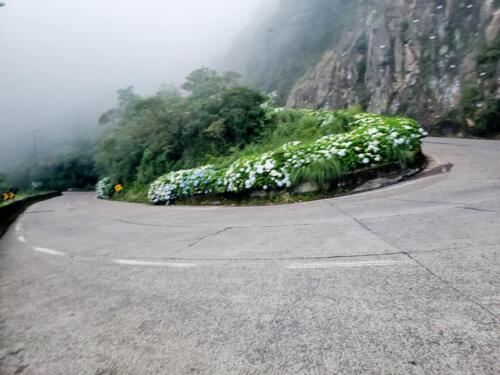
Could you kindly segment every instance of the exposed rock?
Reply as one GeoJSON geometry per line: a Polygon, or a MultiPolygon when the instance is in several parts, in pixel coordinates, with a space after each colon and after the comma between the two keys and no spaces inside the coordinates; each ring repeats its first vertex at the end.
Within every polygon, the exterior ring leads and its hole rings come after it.
{"type": "MultiPolygon", "coordinates": [[[[327,108],[336,109],[362,104],[368,111],[378,113],[402,113],[415,117],[424,123],[430,123],[456,106],[460,100],[460,95],[465,83],[478,80],[476,57],[478,49],[482,42],[497,37],[500,29],[500,14],[494,7],[493,0],[367,0],[360,2],[355,17],[349,29],[345,30],[339,42],[326,52],[320,62],[297,84],[288,97],[287,105],[293,107],[327,108]]],[[[498,92],[498,69],[493,81],[496,86],[491,92],[498,92]]]]}
{"type": "Polygon", "coordinates": [[[320,190],[320,188],[317,183],[306,182],[304,183],[299,184],[295,190],[295,192],[300,194],[316,192],[320,190]]]}
{"type": "Polygon", "coordinates": [[[487,27],[485,33],[486,40],[489,42],[493,41],[493,40],[500,32],[500,10],[497,10],[493,15],[491,21],[487,27]]]}

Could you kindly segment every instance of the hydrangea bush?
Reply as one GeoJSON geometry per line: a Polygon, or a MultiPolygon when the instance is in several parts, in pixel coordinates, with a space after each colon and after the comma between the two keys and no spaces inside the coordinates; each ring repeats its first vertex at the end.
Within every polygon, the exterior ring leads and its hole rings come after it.
{"type": "MultiPolygon", "coordinates": [[[[196,169],[176,171],[161,177],[151,185],[149,192],[149,200],[155,204],[169,204],[178,199],[202,194],[250,192],[256,190],[279,190],[293,187],[292,174],[316,162],[328,161],[334,159],[342,166],[342,170],[346,172],[396,161],[398,151],[416,152],[420,149],[421,141],[427,134],[416,121],[405,118],[392,118],[369,114],[356,114],[352,126],[353,130],[347,133],[327,135],[311,143],[289,142],[278,149],[258,156],[241,158],[227,168],[217,168],[213,166],[204,166],[196,169]]],[[[309,112],[316,115],[324,122],[333,116],[335,112],[321,111],[309,112]]]]}
{"type": "Polygon", "coordinates": [[[223,187],[224,177],[223,172],[210,165],[194,169],[188,170],[183,170],[172,172],[159,178],[151,185],[148,196],[150,201],[155,204],[163,203],[167,204],[179,198],[203,194],[221,193],[225,191],[223,187]]]}
{"type": "Polygon", "coordinates": [[[110,178],[106,177],[98,181],[96,185],[96,189],[97,197],[101,199],[108,199],[112,196],[113,190],[113,185],[110,178]]]}

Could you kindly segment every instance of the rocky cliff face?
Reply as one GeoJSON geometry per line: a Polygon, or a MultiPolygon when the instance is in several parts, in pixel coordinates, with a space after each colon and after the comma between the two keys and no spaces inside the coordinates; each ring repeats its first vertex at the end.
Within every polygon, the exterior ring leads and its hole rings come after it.
{"type": "Polygon", "coordinates": [[[458,106],[466,86],[473,86],[482,93],[474,104],[479,108],[483,105],[480,101],[500,98],[498,59],[486,59],[487,67],[477,59],[487,43],[494,43],[499,38],[500,12],[498,0],[365,0],[359,2],[354,18],[337,42],[326,52],[320,62],[308,72],[294,88],[288,98],[287,105],[293,107],[331,108],[336,109],[361,104],[366,110],[377,113],[400,113],[415,117],[427,124],[434,123],[458,106]]]}

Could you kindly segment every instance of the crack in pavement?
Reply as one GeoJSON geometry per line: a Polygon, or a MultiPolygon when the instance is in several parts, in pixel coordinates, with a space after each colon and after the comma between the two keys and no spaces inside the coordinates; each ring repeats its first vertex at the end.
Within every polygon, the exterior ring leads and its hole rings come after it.
{"type": "MultiPolygon", "coordinates": [[[[430,210],[426,209],[421,211],[413,212],[406,212],[395,214],[390,214],[375,216],[371,216],[363,218],[363,220],[372,220],[388,218],[402,217],[425,214],[425,213],[446,210],[458,208],[459,209],[462,207],[445,206],[447,207],[436,207],[430,210]]],[[[337,208],[339,208],[338,207],[332,204],[332,207],[337,208]]],[[[391,200],[387,198],[386,198],[385,200],[391,200]]]]}
{"type": "MultiPolygon", "coordinates": [[[[446,285],[457,293],[464,298],[478,307],[497,320],[499,320],[499,316],[477,301],[460,290],[451,283],[434,272],[428,267],[419,261],[409,252],[403,251],[398,252],[405,255],[417,264],[436,279],[442,283],[446,285]]],[[[370,228],[360,220],[339,208],[336,207],[337,210],[351,218],[363,228],[368,231],[387,244],[392,247],[399,250],[398,247],[393,245],[389,242],[383,238],[377,233],[370,228]]]]}
{"type": "Polygon", "coordinates": [[[187,245],[177,250],[175,250],[169,255],[172,255],[177,254],[190,248],[207,238],[216,236],[222,233],[231,229],[233,229],[230,227],[226,227],[213,233],[208,234],[198,238],[187,245]]]}
{"type": "MultiPolygon", "coordinates": [[[[300,227],[321,225],[328,226],[338,225],[338,223],[326,222],[318,222],[316,223],[306,223],[284,224],[257,225],[239,226],[229,226],[224,228],[225,230],[240,229],[250,229],[273,228],[300,227]]],[[[214,226],[192,225],[193,226],[186,225],[164,224],[152,224],[142,223],[124,220],[122,219],[104,216],[100,216],[100,217],[128,224],[142,226],[151,227],[172,228],[195,229],[213,229],[221,227],[219,226],[214,226]]]]}
{"type": "Polygon", "coordinates": [[[135,225],[139,226],[152,227],[173,228],[182,228],[187,229],[185,228],[193,229],[200,228],[198,229],[203,229],[217,228],[214,226],[202,226],[198,225],[198,226],[167,224],[157,224],[143,223],[135,222],[118,218],[100,215],[99,217],[119,222],[127,224],[135,225]]]}
{"type": "MultiPolygon", "coordinates": [[[[198,257],[194,258],[182,257],[159,257],[155,258],[147,257],[127,256],[128,259],[133,260],[160,261],[192,261],[215,262],[249,262],[272,261],[314,260],[348,259],[389,256],[413,254],[420,254],[435,253],[466,249],[470,247],[460,247],[441,249],[426,250],[406,251],[389,252],[381,253],[372,253],[352,255],[335,255],[315,256],[293,257],[283,257],[267,258],[263,257],[259,258],[202,258],[198,257]]],[[[70,255],[71,258],[90,261],[100,259],[113,259],[118,255],[108,254],[90,257],[75,255],[70,255]]],[[[174,252],[184,250],[188,247],[184,247],[181,249],[174,252]]]]}
{"type": "Polygon", "coordinates": [[[397,247],[393,245],[383,238],[377,233],[370,228],[359,219],[345,211],[338,207],[333,206],[334,208],[344,215],[350,218],[356,223],[373,235],[378,238],[393,249],[399,250],[398,251],[398,253],[402,251],[397,247]]]}
{"type": "MultiPolygon", "coordinates": [[[[388,252],[384,253],[374,253],[351,255],[339,255],[323,256],[301,257],[287,257],[265,258],[266,257],[258,258],[199,258],[173,257],[151,258],[127,257],[130,259],[165,260],[174,261],[172,260],[193,261],[220,262],[228,261],[233,262],[248,262],[271,261],[278,261],[301,260],[324,260],[342,258],[355,258],[374,257],[381,256],[400,255],[404,255],[404,252],[388,252]]],[[[185,250],[186,248],[180,249],[185,250]]],[[[175,251],[179,252],[180,250],[175,251]]]]}
{"type": "Polygon", "coordinates": [[[214,233],[209,234],[201,237],[189,244],[183,248],[178,251],[181,251],[190,248],[194,246],[205,239],[210,237],[214,237],[220,234],[229,230],[234,229],[231,227],[226,227],[214,233]]]}
{"type": "Polygon", "coordinates": [[[409,253],[405,253],[408,257],[420,266],[435,278],[452,289],[461,296],[470,302],[479,307],[483,310],[488,314],[493,317],[497,320],[500,320],[499,316],[480,303],[457,288],[450,282],[443,278],[438,275],[425,265],[419,261],[409,253]]]}
{"type": "MultiPolygon", "coordinates": [[[[193,257],[189,258],[185,257],[167,257],[153,258],[129,256],[128,259],[136,259],[157,260],[172,261],[176,260],[181,261],[203,261],[210,262],[229,261],[240,262],[277,261],[300,260],[321,260],[353,258],[353,259],[358,258],[374,257],[413,254],[426,254],[446,252],[467,249],[471,246],[458,246],[451,248],[444,248],[428,250],[403,250],[395,252],[373,253],[350,255],[334,255],[294,257],[280,257],[268,258],[264,257],[254,258],[209,258],[193,257]]],[[[497,247],[495,245],[491,244],[486,246],[496,251],[497,247]]],[[[97,256],[93,258],[105,258],[112,257],[112,255],[107,256],[97,256]]],[[[81,257],[79,258],[92,259],[91,257],[81,257]]]]}
{"type": "Polygon", "coordinates": [[[437,204],[442,204],[458,206],[462,206],[467,204],[467,203],[447,202],[438,201],[418,200],[405,199],[397,198],[386,198],[389,200],[404,202],[414,203],[418,203],[437,204]]]}

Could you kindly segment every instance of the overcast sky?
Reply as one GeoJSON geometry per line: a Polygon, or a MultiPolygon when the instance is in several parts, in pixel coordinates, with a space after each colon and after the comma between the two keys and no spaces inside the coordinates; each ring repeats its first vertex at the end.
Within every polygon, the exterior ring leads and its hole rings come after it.
{"type": "Polygon", "coordinates": [[[42,129],[41,138],[46,144],[58,134],[68,134],[83,126],[93,126],[100,113],[114,105],[117,89],[132,85],[142,94],[151,94],[163,83],[180,83],[181,77],[201,65],[216,67],[237,35],[251,19],[260,0],[1,0],[7,5],[0,8],[0,164],[18,154],[21,149],[32,144],[33,129],[42,129]]]}

